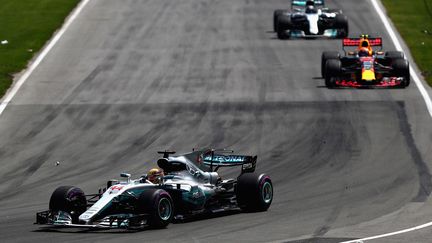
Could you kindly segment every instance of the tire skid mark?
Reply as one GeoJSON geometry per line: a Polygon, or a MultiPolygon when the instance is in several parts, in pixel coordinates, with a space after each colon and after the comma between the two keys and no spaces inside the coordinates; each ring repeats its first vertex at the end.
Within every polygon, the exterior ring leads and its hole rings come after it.
{"type": "Polygon", "coordinates": [[[432,190],[432,177],[426,162],[424,161],[420,152],[415,142],[408,119],[405,109],[405,105],[404,102],[396,102],[395,109],[399,118],[400,131],[402,133],[414,164],[416,167],[419,179],[419,190],[416,196],[412,200],[412,202],[425,202],[431,194],[432,190]]]}

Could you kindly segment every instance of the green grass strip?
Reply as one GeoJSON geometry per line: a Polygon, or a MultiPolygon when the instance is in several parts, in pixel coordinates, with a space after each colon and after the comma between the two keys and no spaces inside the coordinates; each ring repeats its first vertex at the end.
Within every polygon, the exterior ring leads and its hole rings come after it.
{"type": "Polygon", "coordinates": [[[0,44],[0,96],[3,96],[6,91],[11,85],[13,77],[12,75],[26,68],[29,61],[44,45],[52,36],[55,31],[59,29],[68,15],[79,2],[79,0],[0,0],[0,41],[7,40],[8,44],[0,44]]]}
{"type": "Polygon", "coordinates": [[[427,82],[432,86],[432,0],[382,0],[383,3],[387,10],[388,14],[407,44],[415,60],[427,82]]]}

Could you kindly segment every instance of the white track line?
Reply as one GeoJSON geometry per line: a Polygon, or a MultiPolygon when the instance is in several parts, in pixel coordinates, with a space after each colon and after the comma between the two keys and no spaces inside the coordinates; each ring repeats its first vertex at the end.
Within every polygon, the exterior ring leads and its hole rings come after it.
{"type": "Polygon", "coordinates": [[[12,88],[6,95],[0,104],[0,116],[7,106],[18,91],[28,78],[42,61],[63,35],[72,23],[87,4],[91,0],[82,0],[77,7],[66,21],[62,27],[55,35],[48,44],[42,51],[35,60],[19,79],[13,86],[12,88]]]}
{"type": "Polygon", "coordinates": [[[432,226],[432,222],[430,222],[425,224],[410,228],[398,231],[380,235],[373,236],[365,238],[355,240],[340,242],[343,243],[362,243],[365,241],[370,240],[387,237],[391,236],[405,233],[421,229],[432,226]]]}
{"type": "MultiPolygon", "coordinates": [[[[382,8],[378,3],[378,0],[371,0],[372,3],[375,9],[383,23],[395,46],[397,51],[403,51],[402,45],[401,44],[395,33],[395,31],[390,24],[389,21],[382,8]]],[[[411,66],[410,69],[410,73],[423,98],[424,99],[430,116],[432,117],[432,102],[430,97],[419,77],[416,72],[411,66]]]]}
{"type": "MultiPolygon", "coordinates": [[[[396,35],[394,30],[390,24],[382,8],[378,3],[377,0],[371,0],[374,7],[382,21],[392,40],[395,46],[398,51],[402,51],[402,47],[396,35]]],[[[392,236],[422,229],[428,227],[432,227],[432,221],[427,223],[410,228],[388,233],[354,240],[341,242],[344,243],[361,243],[365,241],[381,238],[392,236]]],[[[430,97],[424,86],[414,69],[410,66],[410,71],[411,75],[417,86],[422,96],[425,101],[429,114],[432,118],[432,102],[430,97]]]]}

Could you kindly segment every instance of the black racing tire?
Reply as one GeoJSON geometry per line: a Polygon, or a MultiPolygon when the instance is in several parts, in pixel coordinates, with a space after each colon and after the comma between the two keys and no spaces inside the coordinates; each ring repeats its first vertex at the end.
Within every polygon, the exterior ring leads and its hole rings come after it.
{"type": "Polygon", "coordinates": [[[337,59],[331,59],[326,62],[325,67],[326,72],[325,83],[326,87],[330,88],[334,88],[336,86],[335,82],[335,78],[338,78],[341,74],[341,70],[342,64],[341,66],[341,61],[337,59]]]}
{"type": "Polygon", "coordinates": [[[349,29],[348,20],[347,16],[346,16],[342,14],[337,14],[335,18],[335,28],[338,29],[338,36],[339,38],[343,38],[347,37],[349,33],[349,29]]]}
{"type": "Polygon", "coordinates": [[[405,57],[403,52],[399,51],[387,51],[385,54],[385,58],[392,59],[404,59],[405,57]]]}
{"type": "Polygon", "coordinates": [[[400,59],[404,59],[405,57],[403,52],[397,51],[387,51],[384,56],[385,61],[386,65],[392,65],[392,63],[396,60],[400,59]]]}
{"type": "Polygon", "coordinates": [[[147,214],[149,215],[147,222],[148,225],[153,228],[165,228],[172,221],[174,214],[174,206],[173,201],[169,193],[162,189],[150,188],[152,189],[147,189],[142,192],[139,197],[139,204],[138,209],[140,213],[147,214]]]}
{"type": "Polygon", "coordinates": [[[279,10],[275,10],[273,16],[273,31],[276,32],[277,32],[277,24],[279,16],[286,10],[277,9],[279,10]]]}
{"type": "Polygon", "coordinates": [[[409,62],[405,59],[397,59],[393,61],[392,65],[393,71],[393,75],[397,77],[401,77],[404,79],[402,83],[401,82],[401,87],[403,87],[404,88],[409,86],[410,82],[410,71],[409,62]]]}
{"type": "Polygon", "coordinates": [[[270,206],[272,202],[273,198],[273,185],[271,180],[269,176],[265,174],[248,173],[244,173],[238,177],[236,188],[235,188],[238,206],[244,211],[251,212],[267,211],[270,206]]]}
{"type": "Polygon", "coordinates": [[[290,37],[290,34],[286,32],[291,29],[291,16],[289,15],[279,15],[279,16],[277,19],[276,25],[277,33],[277,37],[282,40],[287,39],[290,37]]]}
{"type": "Polygon", "coordinates": [[[56,189],[52,194],[49,203],[49,209],[52,211],[63,211],[68,213],[71,215],[73,224],[78,222],[78,217],[87,210],[87,201],[84,192],[80,188],[72,186],[61,186],[56,189]]]}
{"type": "Polygon", "coordinates": [[[336,51],[325,51],[322,53],[321,60],[321,75],[324,79],[325,77],[325,65],[328,60],[333,59],[340,59],[340,53],[336,51]]]}

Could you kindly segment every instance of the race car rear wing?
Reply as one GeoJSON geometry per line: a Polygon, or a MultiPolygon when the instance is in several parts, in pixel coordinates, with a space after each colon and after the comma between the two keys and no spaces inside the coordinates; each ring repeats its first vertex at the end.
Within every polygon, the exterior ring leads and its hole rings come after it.
{"type": "Polygon", "coordinates": [[[254,172],[256,166],[257,156],[234,155],[228,155],[209,153],[210,154],[206,154],[203,158],[203,163],[210,166],[211,170],[213,170],[214,165],[217,169],[219,167],[238,166],[242,166],[242,173],[254,172]]]}
{"type": "MultiPolygon", "coordinates": [[[[373,51],[380,52],[382,49],[382,39],[381,37],[371,38],[367,35],[362,35],[358,38],[344,38],[342,41],[343,51],[344,49],[345,54],[347,54],[347,51],[345,48],[348,47],[358,47],[363,46],[362,42],[367,42],[366,46],[375,47],[380,47],[376,50],[373,51]]],[[[349,51],[348,53],[354,53],[356,52],[349,51]]]]}
{"type": "MultiPolygon", "coordinates": [[[[297,6],[306,6],[306,0],[292,0],[292,4],[291,2],[292,7],[297,6]]],[[[315,6],[323,7],[325,5],[324,0],[315,0],[314,3],[315,6]]]]}
{"type": "MultiPolygon", "coordinates": [[[[343,41],[343,45],[344,47],[355,46],[359,46],[361,42],[364,38],[344,38],[343,41]]],[[[376,38],[370,38],[366,39],[369,41],[370,46],[378,46],[382,47],[382,38],[380,37],[376,38]]]]}

